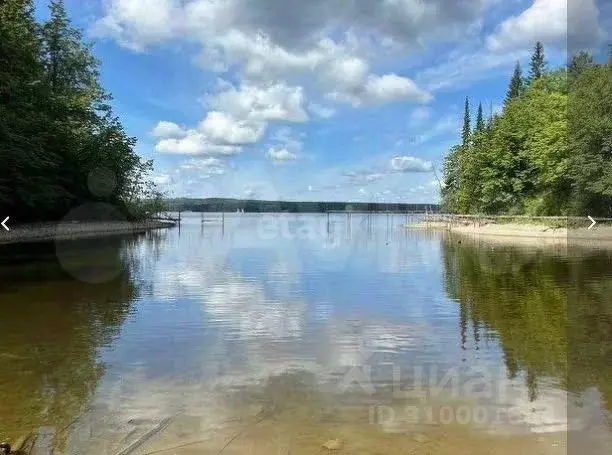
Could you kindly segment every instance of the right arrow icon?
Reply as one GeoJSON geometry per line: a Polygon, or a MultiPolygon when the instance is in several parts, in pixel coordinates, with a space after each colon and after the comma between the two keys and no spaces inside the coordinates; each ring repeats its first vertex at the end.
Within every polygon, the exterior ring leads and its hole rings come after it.
{"type": "Polygon", "coordinates": [[[590,216],[588,216],[588,218],[591,222],[592,223],[588,228],[588,229],[592,229],[596,223],[596,221],[590,216]]]}

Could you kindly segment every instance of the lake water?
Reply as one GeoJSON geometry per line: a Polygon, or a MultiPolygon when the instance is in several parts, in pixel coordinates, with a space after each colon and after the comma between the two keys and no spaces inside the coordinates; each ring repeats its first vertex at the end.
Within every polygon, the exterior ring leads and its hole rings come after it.
{"type": "Polygon", "coordinates": [[[184,214],[181,227],[134,237],[0,247],[0,439],[12,441],[30,431],[41,431],[65,454],[240,454],[287,454],[320,453],[326,440],[341,439],[340,453],[366,454],[607,453],[612,432],[612,254],[607,251],[507,245],[402,228],[404,216],[288,215],[225,214],[223,222],[218,214],[184,214]]]}

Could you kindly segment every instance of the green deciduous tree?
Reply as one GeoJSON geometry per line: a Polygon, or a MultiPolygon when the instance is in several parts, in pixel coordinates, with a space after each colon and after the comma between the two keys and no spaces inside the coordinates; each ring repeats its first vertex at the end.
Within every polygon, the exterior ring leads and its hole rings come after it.
{"type": "Polygon", "coordinates": [[[575,80],[577,78],[587,69],[593,66],[594,62],[593,58],[591,54],[585,51],[580,51],[570,59],[570,63],[568,65],[568,76],[571,80],[575,80]]]}
{"type": "Polygon", "coordinates": [[[468,141],[463,129],[460,145],[451,148],[445,163],[443,201],[447,210],[470,213],[556,215],[612,215],[612,67],[608,64],[595,64],[587,53],[578,53],[567,67],[544,72],[530,83],[521,94],[505,104],[501,113],[495,116],[485,129],[480,126],[480,107],[475,128],[468,141]]]}
{"type": "Polygon", "coordinates": [[[49,5],[50,19],[40,25],[34,20],[33,2],[28,0],[6,0],[0,3],[0,162],[0,208],[2,213],[10,213],[15,220],[26,221],[56,219],[63,217],[71,208],[90,201],[106,202],[119,208],[127,216],[131,216],[126,201],[132,197],[135,180],[146,181],[146,175],[140,171],[145,165],[134,150],[135,140],[127,135],[109,105],[110,96],[103,89],[99,80],[100,63],[94,56],[90,45],[84,42],[80,31],[72,26],[62,0],[52,0],[49,5]],[[115,185],[110,193],[102,195],[92,191],[88,184],[89,175],[97,169],[103,169],[113,176],[115,185]]]}
{"type": "Polygon", "coordinates": [[[445,158],[443,170],[444,179],[441,197],[442,197],[442,205],[445,211],[452,212],[457,212],[458,210],[457,198],[459,187],[459,158],[460,146],[453,146],[445,158]]]}
{"type": "Polygon", "coordinates": [[[571,159],[571,165],[574,211],[581,214],[592,214],[612,215],[612,151],[610,146],[612,141],[612,66],[607,65],[589,67],[571,84],[568,113],[569,127],[569,147],[571,159]]]}

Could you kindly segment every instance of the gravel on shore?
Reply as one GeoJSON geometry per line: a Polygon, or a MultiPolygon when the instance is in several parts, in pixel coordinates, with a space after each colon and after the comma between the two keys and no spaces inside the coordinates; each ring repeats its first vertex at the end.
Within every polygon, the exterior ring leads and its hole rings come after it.
{"type": "Polygon", "coordinates": [[[0,230],[0,244],[9,244],[44,241],[63,240],[67,240],[139,233],[145,232],[149,230],[166,228],[175,226],[174,222],[169,221],[147,220],[136,222],[121,221],[113,222],[62,222],[58,223],[54,222],[30,224],[26,224],[10,227],[9,231],[0,230]]]}

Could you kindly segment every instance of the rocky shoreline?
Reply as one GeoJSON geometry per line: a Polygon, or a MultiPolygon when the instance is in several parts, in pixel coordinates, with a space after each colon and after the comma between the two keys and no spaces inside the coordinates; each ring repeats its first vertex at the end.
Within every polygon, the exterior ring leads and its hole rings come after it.
{"type": "Polygon", "coordinates": [[[9,231],[0,231],[0,244],[10,244],[32,242],[60,240],[69,240],[87,238],[91,238],[140,233],[156,229],[162,229],[172,227],[177,223],[170,221],[150,220],[135,222],[122,221],[110,222],[72,222],[25,224],[12,227],[9,226],[9,231]]]}

